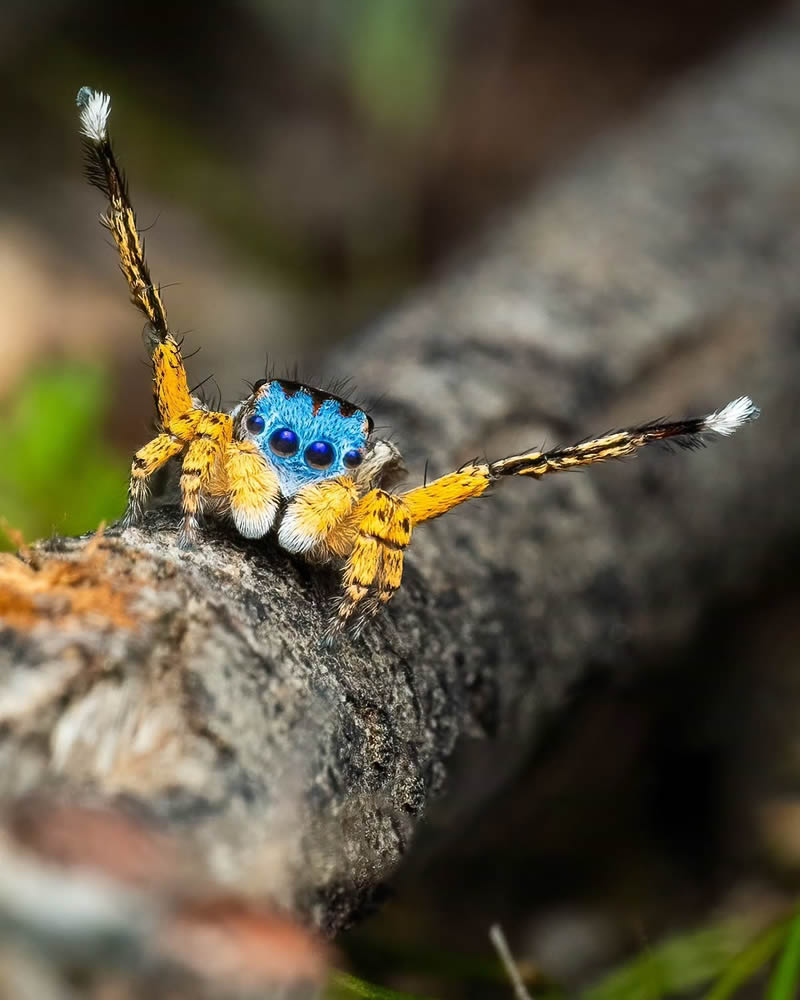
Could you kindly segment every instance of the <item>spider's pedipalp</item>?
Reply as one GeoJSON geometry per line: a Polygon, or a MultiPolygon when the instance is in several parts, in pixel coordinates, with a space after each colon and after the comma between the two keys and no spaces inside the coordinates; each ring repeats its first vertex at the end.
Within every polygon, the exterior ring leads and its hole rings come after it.
{"type": "Polygon", "coordinates": [[[356,523],[354,511],[360,495],[359,490],[353,479],[341,476],[308,486],[299,491],[289,502],[278,529],[278,541],[286,551],[309,556],[313,554],[317,559],[323,560],[337,556],[346,556],[350,551],[355,537],[356,523]]]}
{"type": "Polygon", "coordinates": [[[402,455],[397,447],[393,442],[383,439],[375,439],[367,447],[362,464],[352,474],[355,481],[365,489],[378,488],[388,489],[404,479],[407,473],[402,455]]]}
{"type": "Polygon", "coordinates": [[[270,531],[280,506],[280,491],[277,475],[253,442],[233,440],[227,444],[221,465],[224,475],[221,489],[213,484],[210,488],[211,495],[221,495],[226,499],[228,510],[236,528],[243,537],[253,539],[262,537],[270,531]]]}

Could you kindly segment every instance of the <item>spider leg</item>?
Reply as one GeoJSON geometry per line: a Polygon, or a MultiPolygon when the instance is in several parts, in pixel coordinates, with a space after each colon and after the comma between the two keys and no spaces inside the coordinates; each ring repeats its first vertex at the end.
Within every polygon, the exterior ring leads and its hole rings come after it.
{"type": "Polygon", "coordinates": [[[169,334],[166,314],[159,288],[153,283],[145,257],[143,246],[124,176],[117,163],[108,134],[108,120],[111,110],[111,101],[108,95],[83,87],[79,90],[76,100],[80,114],[80,125],[84,143],[88,181],[104,194],[109,205],[101,221],[111,234],[117,247],[121,269],[128,283],[132,301],[145,315],[158,340],[162,340],[169,334]]]}
{"type": "Polygon", "coordinates": [[[494,478],[487,463],[472,462],[453,472],[440,477],[424,486],[413,489],[402,494],[402,499],[408,510],[413,526],[440,516],[463,502],[481,496],[490,486],[494,478]]]}
{"type": "Polygon", "coordinates": [[[199,524],[206,496],[212,495],[212,483],[220,475],[219,467],[232,436],[232,421],[228,415],[216,412],[193,411],[189,416],[196,417],[196,425],[187,446],[180,478],[181,499],[184,518],[179,540],[181,547],[190,547],[197,539],[199,524]]]}
{"type": "Polygon", "coordinates": [[[127,527],[137,524],[141,521],[145,504],[149,495],[148,479],[173,457],[181,452],[185,446],[185,442],[166,433],[162,433],[136,452],[132,463],[127,508],[122,520],[122,526],[127,527]]]}
{"type": "Polygon", "coordinates": [[[537,478],[549,473],[563,471],[632,455],[641,448],[651,443],[669,442],[690,450],[703,446],[709,438],[731,435],[742,425],[758,418],[760,411],[749,397],[740,397],[719,410],[704,416],[677,421],[657,421],[637,427],[612,432],[600,437],[587,439],[569,447],[553,449],[545,452],[533,451],[516,455],[491,463],[488,470],[493,478],[505,476],[529,476],[537,478]]]}
{"type": "Polygon", "coordinates": [[[376,488],[364,496],[353,512],[355,535],[343,572],[343,594],[326,631],[326,638],[329,642],[349,626],[357,636],[371,617],[390,600],[401,584],[403,568],[403,554],[411,539],[412,519],[403,497],[376,488]]]}
{"type": "Polygon", "coordinates": [[[719,410],[705,416],[676,421],[658,421],[633,428],[616,431],[569,446],[543,452],[536,450],[510,456],[491,463],[471,463],[426,485],[402,494],[415,525],[442,515],[462,502],[482,495],[491,484],[502,477],[523,476],[538,478],[550,473],[569,470],[631,455],[650,443],[671,442],[685,448],[698,448],[710,437],[731,435],[744,423],[757,419],[759,410],[748,397],[740,397],[719,410]]]}
{"type": "Polygon", "coordinates": [[[200,412],[200,408],[191,395],[180,348],[171,333],[166,333],[163,339],[151,346],[153,373],[153,392],[160,425],[167,429],[175,421],[193,411],[200,412]]]}

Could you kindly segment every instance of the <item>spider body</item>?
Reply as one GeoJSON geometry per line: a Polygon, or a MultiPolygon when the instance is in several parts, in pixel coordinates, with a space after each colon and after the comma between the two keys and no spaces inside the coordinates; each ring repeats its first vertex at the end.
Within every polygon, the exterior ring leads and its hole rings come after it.
{"type": "Polygon", "coordinates": [[[140,522],[148,496],[150,476],[172,459],[181,460],[180,488],[183,519],[179,542],[188,547],[201,541],[200,524],[203,514],[230,520],[244,538],[257,539],[272,533],[284,549],[316,562],[335,562],[342,567],[342,591],[326,629],[329,639],[347,628],[357,633],[401,585],[404,555],[415,527],[481,495],[502,478],[520,476],[534,478],[629,455],[651,442],[669,441],[692,448],[711,436],[727,436],[760,413],[749,397],[741,397],[709,415],[676,422],[655,422],[546,451],[530,450],[491,462],[476,460],[427,484],[398,493],[394,489],[405,472],[399,451],[392,443],[373,436],[373,422],[363,409],[331,393],[287,379],[265,379],[255,384],[251,394],[228,412],[211,410],[189,390],[179,343],[170,331],[159,287],[152,282],[123,176],[117,165],[106,130],[111,99],[84,86],[77,97],[91,180],[107,197],[109,208],[101,220],[114,237],[133,302],[147,318],[159,434],[134,455],[124,527],[140,522]]]}

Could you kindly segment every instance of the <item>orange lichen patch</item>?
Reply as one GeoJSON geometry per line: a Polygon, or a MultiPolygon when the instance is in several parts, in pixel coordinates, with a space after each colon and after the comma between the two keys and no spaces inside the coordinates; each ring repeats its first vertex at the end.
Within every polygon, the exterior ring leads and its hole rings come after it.
{"type": "Polygon", "coordinates": [[[42,622],[67,625],[74,624],[88,617],[99,617],[121,628],[135,625],[135,619],[128,610],[131,595],[129,591],[113,583],[108,568],[109,553],[102,546],[101,530],[78,557],[69,559],[59,555],[23,549],[19,555],[0,554],[0,622],[14,628],[27,630],[42,622]]]}

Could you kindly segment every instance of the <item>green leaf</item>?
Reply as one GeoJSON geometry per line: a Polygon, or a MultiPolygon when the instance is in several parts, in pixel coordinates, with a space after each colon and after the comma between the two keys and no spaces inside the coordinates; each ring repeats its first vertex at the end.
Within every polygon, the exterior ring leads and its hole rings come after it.
{"type": "Polygon", "coordinates": [[[29,540],[57,531],[71,534],[93,529],[103,520],[111,520],[123,511],[128,461],[110,448],[104,436],[108,396],[108,377],[101,367],[73,364],[32,372],[18,388],[13,398],[0,414],[0,517],[29,540]]]}
{"type": "Polygon", "coordinates": [[[369,0],[350,7],[351,23],[348,37],[350,81],[353,91],[366,111],[377,124],[400,130],[407,129],[413,132],[425,127],[431,119],[441,94],[446,32],[451,5],[447,0],[402,0],[369,0]]]}
{"type": "Polygon", "coordinates": [[[744,923],[726,923],[673,937],[647,950],[629,962],[614,970],[595,985],[581,993],[581,1000],[660,1000],[664,997],[683,994],[707,984],[724,971],[753,933],[744,923]]]}
{"type": "Polygon", "coordinates": [[[426,1000],[426,998],[392,990],[374,985],[342,971],[334,970],[331,974],[325,994],[325,1000],[426,1000]]]}
{"type": "Polygon", "coordinates": [[[796,1000],[800,986],[800,913],[793,920],[789,927],[785,945],[780,959],[775,968],[768,987],[767,1000],[796,1000]]]}
{"type": "Polygon", "coordinates": [[[781,946],[786,937],[787,920],[772,925],[760,934],[734,958],[714,986],[705,996],[704,1000],[726,1000],[758,973],[764,969],[781,946]]]}

